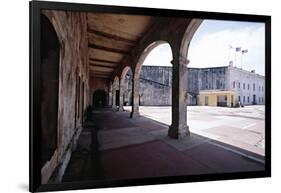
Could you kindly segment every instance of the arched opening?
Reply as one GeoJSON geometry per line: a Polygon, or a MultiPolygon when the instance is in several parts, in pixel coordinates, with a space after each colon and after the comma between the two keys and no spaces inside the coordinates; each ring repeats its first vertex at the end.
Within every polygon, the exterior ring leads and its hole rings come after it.
{"type": "Polygon", "coordinates": [[[113,108],[117,108],[118,105],[119,107],[119,99],[120,101],[119,96],[119,78],[116,76],[114,79],[112,87],[112,106],[113,108]]]}
{"type": "MultiPolygon", "coordinates": [[[[240,116],[238,112],[234,107],[243,107],[251,112],[251,105],[257,101],[255,94],[255,83],[257,84],[257,77],[261,77],[264,73],[264,46],[263,41],[265,36],[264,31],[264,24],[260,23],[237,21],[215,20],[203,20],[200,25],[193,35],[192,39],[188,38],[183,39],[184,43],[181,52],[183,56],[187,57],[187,51],[190,62],[188,65],[188,92],[197,97],[197,101],[196,106],[187,108],[187,121],[191,132],[197,134],[210,138],[214,137],[219,141],[249,151],[253,151],[257,147],[259,152],[264,153],[264,140],[258,145],[253,143],[247,147],[240,144],[249,143],[245,136],[250,136],[254,138],[251,133],[247,133],[244,129],[253,126],[241,121],[237,121],[240,116]],[[217,118],[215,113],[220,112],[219,116],[224,117],[226,112],[236,118],[225,119],[217,121],[218,125],[225,125],[221,131],[217,132],[216,127],[204,129],[200,124],[206,119],[213,121],[217,118]],[[259,70],[259,75],[252,74],[251,70],[259,70]],[[201,118],[202,113],[207,116],[201,118]],[[238,122],[240,126],[233,126],[238,122]],[[215,134],[211,137],[209,133],[215,134]],[[260,66],[256,63],[263,63],[260,66]],[[193,117],[200,117],[198,120],[193,117]],[[235,136],[239,134],[239,139],[235,136]]],[[[265,128],[263,126],[254,128],[258,131],[263,134],[265,128]]],[[[263,139],[262,134],[258,139],[263,139]]],[[[196,20],[194,20],[194,26],[196,26],[196,20]]]]}
{"type": "Polygon", "coordinates": [[[169,44],[165,41],[158,41],[149,45],[144,51],[140,57],[136,67],[134,77],[134,81],[139,85],[138,92],[138,96],[134,95],[135,101],[139,104],[134,104],[135,106],[139,105],[141,107],[139,109],[140,113],[146,116],[153,117],[152,114],[146,114],[151,112],[155,112],[154,109],[161,109],[164,111],[169,111],[170,113],[167,113],[168,116],[163,119],[168,126],[171,122],[171,108],[172,102],[171,96],[172,84],[172,66],[171,62],[173,58],[172,50],[169,44]]]}
{"type": "Polygon", "coordinates": [[[50,160],[53,154],[57,147],[57,137],[58,115],[58,100],[59,78],[60,49],[60,44],[56,33],[52,25],[45,15],[41,15],[41,56],[40,77],[41,89],[40,87],[41,105],[41,119],[42,159],[41,165],[43,166],[46,161],[50,160]]]}
{"type": "Polygon", "coordinates": [[[107,93],[103,90],[96,90],[93,94],[93,103],[92,103],[94,108],[99,107],[105,107],[107,104],[107,93]]]}
{"type": "Polygon", "coordinates": [[[123,70],[120,79],[120,93],[119,100],[120,98],[119,105],[119,110],[121,111],[125,109],[130,111],[131,110],[130,106],[132,105],[132,84],[133,74],[131,68],[128,66],[126,66],[123,70]]]}

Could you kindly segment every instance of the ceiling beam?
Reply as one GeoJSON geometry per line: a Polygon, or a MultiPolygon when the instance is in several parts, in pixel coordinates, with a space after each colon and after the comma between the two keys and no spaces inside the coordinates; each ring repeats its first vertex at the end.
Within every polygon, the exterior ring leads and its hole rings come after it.
{"type": "Polygon", "coordinates": [[[132,44],[136,44],[137,43],[136,41],[125,38],[115,35],[100,31],[88,28],[88,33],[92,33],[96,35],[101,36],[106,38],[115,40],[124,42],[132,44]]]}
{"type": "Polygon", "coordinates": [[[90,73],[93,74],[105,75],[109,75],[113,72],[100,71],[96,71],[90,70],[90,73]]]}
{"type": "Polygon", "coordinates": [[[117,62],[108,60],[98,59],[91,58],[88,60],[95,62],[99,62],[111,64],[115,64],[119,65],[121,63],[117,62]]]}
{"type": "Polygon", "coordinates": [[[109,66],[95,63],[91,63],[90,61],[90,66],[95,67],[100,67],[105,68],[112,69],[116,68],[113,66],[109,66]]]}
{"type": "Polygon", "coordinates": [[[118,53],[123,55],[127,55],[129,53],[126,51],[114,48],[104,47],[106,46],[97,45],[93,43],[89,43],[88,45],[90,48],[102,50],[109,52],[113,52],[118,53]]]}
{"type": "Polygon", "coordinates": [[[100,75],[90,74],[90,75],[91,77],[102,78],[109,79],[111,77],[109,76],[100,75]]]}

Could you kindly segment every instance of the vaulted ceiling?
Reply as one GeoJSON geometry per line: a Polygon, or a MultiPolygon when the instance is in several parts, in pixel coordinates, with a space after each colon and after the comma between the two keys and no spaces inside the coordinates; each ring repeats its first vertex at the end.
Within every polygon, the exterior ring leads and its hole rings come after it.
{"type": "Polygon", "coordinates": [[[88,43],[89,49],[88,56],[89,54],[90,74],[92,76],[102,78],[109,78],[113,72],[120,64],[123,58],[130,53],[130,52],[136,45],[140,39],[148,30],[153,24],[155,19],[150,16],[127,15],[119,14],[110,14],[92,13],[88,13],[88,43]]]}

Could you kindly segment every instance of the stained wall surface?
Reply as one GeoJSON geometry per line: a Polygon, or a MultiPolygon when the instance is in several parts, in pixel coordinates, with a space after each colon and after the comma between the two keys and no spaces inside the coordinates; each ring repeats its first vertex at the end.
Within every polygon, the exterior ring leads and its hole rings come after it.
{"type": "Polygon", "coordinates": [[[47,183],[51,180],[55,181],[61,178],[70,158],[72,149],[75,147],[75,143],[81,131],[84,110],[89,103],[89,97],[87,93],[89,93],[89,68],[87,56],[88,52],[87,27],[87,18],[85,13],[61,11],[42,10],[42,14],[46,16],[52,24],[57,34],[60,44],[59,78],[58,105],[57,137],[57,148],[51,159],[46,162],[42,168],[41,171],[42,178],[41,179],[42,183],[47,183]],[[55,179],[50,179],[52,174],[55,179]],[[56,175],[53,173],[56,169],[56,175]]]}

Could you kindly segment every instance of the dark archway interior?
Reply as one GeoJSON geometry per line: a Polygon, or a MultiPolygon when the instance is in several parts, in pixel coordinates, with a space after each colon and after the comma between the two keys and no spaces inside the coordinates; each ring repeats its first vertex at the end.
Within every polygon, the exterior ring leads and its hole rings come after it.
{"type": "Polygon", "coordinates": [[[57,147],[57,130],[58,108],[58,96],[59,74],[60,48],[59,40],[53,27],[49,20],[43,15],[41,15],[41,65],[40,76],[41,86],[40,90],[41,102],[41,129],[42,159],[41,163],[42,167],[46,161],[50,160],[53,154],[57,147]]]}
{"type": "Polygon", "coordinates": [[[119,106],[119,102],[120,98],[119,100],[120,96],[120,91],[118,90],[116,90],[116,105],[119,106]]]}
{"type": "Polygon", "coordinates": [[[93,95],[93,107],[103,107],[107,105],[107,95],[105,91],[103,90],[96,90],[93,95]]]}

